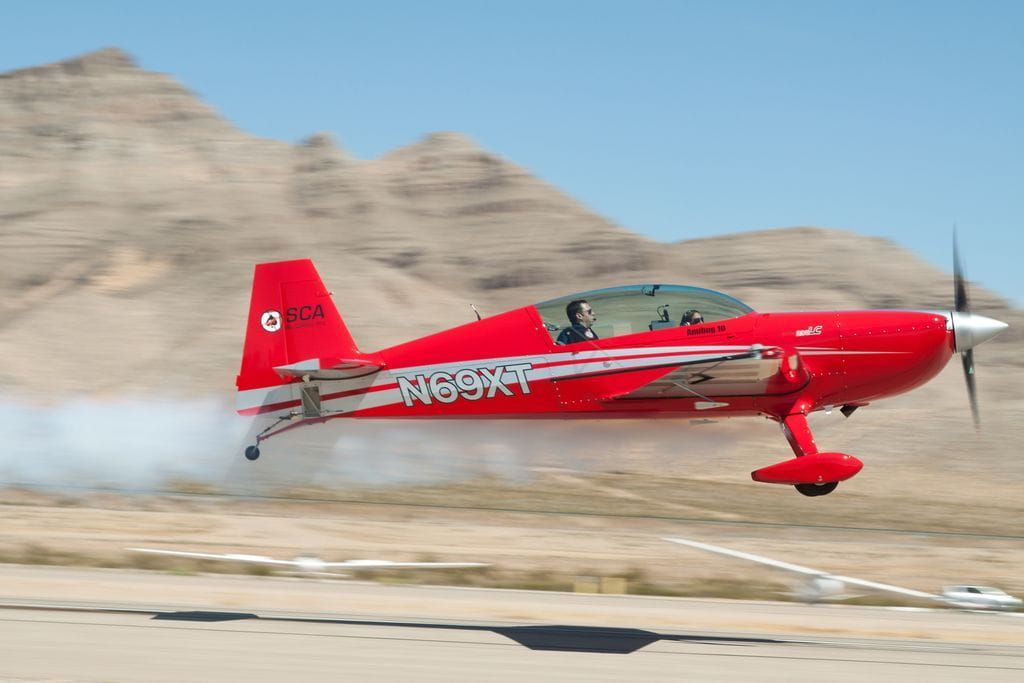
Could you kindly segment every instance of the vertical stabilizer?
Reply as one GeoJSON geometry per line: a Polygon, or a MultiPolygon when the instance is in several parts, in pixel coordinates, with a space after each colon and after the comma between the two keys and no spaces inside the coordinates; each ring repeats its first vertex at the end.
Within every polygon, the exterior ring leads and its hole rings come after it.
{"type": "Polygon", "coordinates": [[[318,367],[328,367],[340,359],[356,359],[362,357],[312,262],[305,259],[260,264],[256,264],[241,367],[236,383],[239,391],[269,387],[288,383],[291,379],[274,368],[319,360],[318,367]]]}

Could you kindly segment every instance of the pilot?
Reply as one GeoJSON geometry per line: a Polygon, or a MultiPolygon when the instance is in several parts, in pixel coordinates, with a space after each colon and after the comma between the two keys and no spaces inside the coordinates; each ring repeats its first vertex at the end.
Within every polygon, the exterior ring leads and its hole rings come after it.
{"type": "Polygon", "coordinates": [[[555,344],[563,345],[598,339],[597,334],[593,331],[592,326],[596,321],[597,317],[587,300],[579,299],[570,302],[565,309],[571,325],[561,331],[555,344]]]}
{"type": "Polygon", "coordinates": [[[697,310],[692,309],[686,311],[683,316],[681,323],[682,326],[695,325],[703,324],[704,320],[702,314],[697,310]]]}

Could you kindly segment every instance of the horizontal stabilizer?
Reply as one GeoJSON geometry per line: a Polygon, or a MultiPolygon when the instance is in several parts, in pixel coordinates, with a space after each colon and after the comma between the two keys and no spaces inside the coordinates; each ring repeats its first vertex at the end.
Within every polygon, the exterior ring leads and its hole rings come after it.
{"type": "Polygon", "coordinates": [[[307,377],[317,380],[327,380],[348,379],[368,375],[378,371],[384,366],[380,363],[364,359],[348,358],[312,358],[284,365],[274,367],[274,371],[283,377],[307,377]]]}

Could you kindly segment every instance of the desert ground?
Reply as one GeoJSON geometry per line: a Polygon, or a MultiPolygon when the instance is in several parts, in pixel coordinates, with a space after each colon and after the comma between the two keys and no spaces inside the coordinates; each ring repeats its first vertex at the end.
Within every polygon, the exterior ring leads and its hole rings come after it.
{"type": "MultiPolygon", "coordinates": [[[[447,484],[338,491],[323,488],[247,494],[188,492],[141,493],[7,489],[3,494],[0,560],[13,563],[126,567],[181,572],[267,572],[245,565],[142,555],[125,550],[130,547],[264,554],[286,559],[305,554],[332,560],[363,558],[486,562],[492,566],[478,570],[358,573],[357,577],[397,583],[449,583],[458,585],[640,593],[778,599],[788,590],[789,574],[670,544],[661,537],[680,535],[830,571],[933,592],[948,584],[966,582],[997,585],[1012,593],[1024,593],[1024,536],[1020,528],[1020,502],[994,501],[989,509],[975,506],[968,515],[934,501],[885,499],[848,492],[828,500],[806,499],[785,488],[621,473],[582,473],[550,468],[533,473],[533,481],[513,485],[488,479],[447,484]]],[[[879,595],[861,597],[859,601],[898,605],[902,601],[879,595]]],[[[5,593],[18,590],[8,582],[5,593]]]]}

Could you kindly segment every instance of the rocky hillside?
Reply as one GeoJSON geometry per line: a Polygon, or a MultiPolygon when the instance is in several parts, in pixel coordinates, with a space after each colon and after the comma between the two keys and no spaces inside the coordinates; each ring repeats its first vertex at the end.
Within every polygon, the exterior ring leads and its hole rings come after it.
{"type": "MultiPolygon", "coordinates": [[[[519,167],[456,133],[439,133],[374,160],[355,159],[322,133],[295,145],[256,138],[238,130],[171,77],[142,70],[123,51],[107,49],[67,61],[0,74],[0,392],[48,400],[72,394],[230,393],[237,369],[252,266],[257,261],[313,256],[360,345],[369,350],[470,320],[472,302],[486,314],[570,291],[646,280],[696,284],[728,291],[759,309],[875,307],[945,308],[952,298],[950,277],[888,241],[809,226],[662,245],[613,224],[519,167]]],[[[980,361],[1020,367],[1021,315],[992,294],[974,290],[978,309],[1015,323],[1015,330],[979,353],[980,361]]]]}

